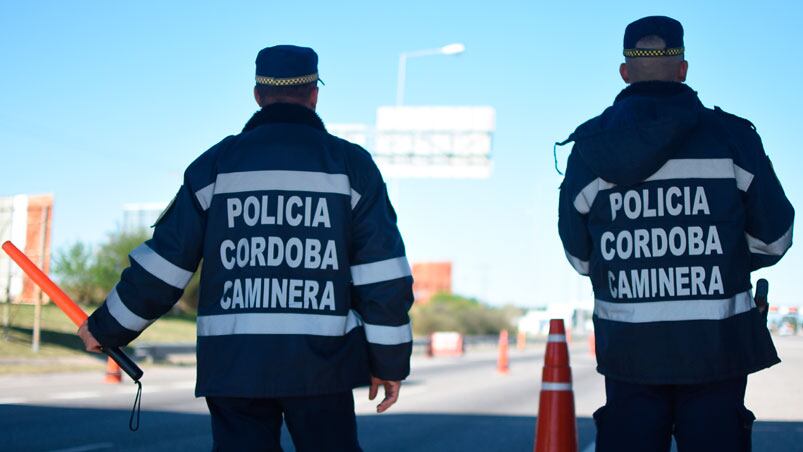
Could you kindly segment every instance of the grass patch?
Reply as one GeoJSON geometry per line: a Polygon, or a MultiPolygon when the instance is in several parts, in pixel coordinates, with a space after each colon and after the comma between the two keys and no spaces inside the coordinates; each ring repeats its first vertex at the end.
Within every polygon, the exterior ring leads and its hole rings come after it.
{"type": "MultiPolygon", "coordinates": [[[[82,343],[76,334],[77,328],[53,303],[42,306],[41,338],[40,351],[35,354],[31,349],[34,307],[27,305],[9,305],[9,328],[0,328],[0,359],[32,359],[65,358],[87,356],[82,343]]],[[[188,315],[168,315],[151,325],[133,344],[140,342],[158,343],[179,342],[194,342],[196,336],[195,317],[188,315]]],[[[83,307],[89,313],[93,308],[83,307]]],[[[6,307],[0,305],[0,311],[6,307]]]]}

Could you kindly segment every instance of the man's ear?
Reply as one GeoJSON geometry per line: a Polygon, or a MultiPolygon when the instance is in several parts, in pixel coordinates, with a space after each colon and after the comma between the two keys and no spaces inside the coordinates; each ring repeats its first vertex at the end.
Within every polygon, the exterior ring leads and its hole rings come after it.
{"type": "Polygon", "coordinates": [[[688,67],[688,62],[684,59],[679,66],[678,70],[677,81],[681,82],[685,82],[687,77],[688,67]]]}
{"type": "Polygon", "coordinates": [[[620,75],[624,82],[628,84],[630,83],[630,78],[627,67],[626,63],[621,63],[619,69],[620,75]]]}
{"type": "Polygon", "coordinates": [[[255,86],[253,91],[255,102],[256,100],[257,105],[261,108],[263,107],[260,95],[259,94],[257,87],[255,86]]]}
{"type": "Polygon", "coordinates": [[[315,86],[310,95],[310,107],[314,110],[315,110],[317,105],[318,99],[319,90],[318,86],[315,86]]]}

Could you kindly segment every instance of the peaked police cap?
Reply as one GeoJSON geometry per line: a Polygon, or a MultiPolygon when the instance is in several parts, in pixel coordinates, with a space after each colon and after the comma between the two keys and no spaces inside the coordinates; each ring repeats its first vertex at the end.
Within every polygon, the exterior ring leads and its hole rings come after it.
{"type": "Polygon", "coordinates": [[[312,48],[289,45],[278,45],[262,49],[258,54],[256,60],[256,83],[273,86],[291,86],[317,82],[319,78],[318,73],[318,56],[312,48]]]}
{"type": "Polygon", "coordinates": [[[652,57],[673,56],[682,55],[684,52],[683,28],[680,22],[669,17],[663,16],[649,16],[637,20],[629,24],[626,28],[624,36],[624,56],[632,58],[635,57],[652,57]],[[639,49],[636,45],[639,40],[647,36],[656,35],[665,41],[665,49],[639,49]]]}

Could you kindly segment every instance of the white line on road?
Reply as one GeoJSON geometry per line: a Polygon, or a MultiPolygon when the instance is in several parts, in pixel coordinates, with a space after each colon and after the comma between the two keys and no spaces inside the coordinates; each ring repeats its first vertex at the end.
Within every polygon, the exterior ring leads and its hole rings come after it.
{"type": "Polygon", "coordinates": [[[90,398],[95,398],[101,396],[101,393],[94,391],[77,391],[75,392],[69,392],[57,394],[54,394],[49,397],[50,399],[65,400],[79,399],[90,398]]]}
{"type": "Polygon", "coordinates": [[[23,403],[27,400],[23,398],[0,398],[0,405],[7,404],[19,404],[23,403]]]}
{"type": "Polygon", "coordinates": [[[84,452],[97,450],[108,449],[113,447],[113,443],[97,443],[93,444],[90,444],[63,449],[54,450],[49,452],[84,452]]]}

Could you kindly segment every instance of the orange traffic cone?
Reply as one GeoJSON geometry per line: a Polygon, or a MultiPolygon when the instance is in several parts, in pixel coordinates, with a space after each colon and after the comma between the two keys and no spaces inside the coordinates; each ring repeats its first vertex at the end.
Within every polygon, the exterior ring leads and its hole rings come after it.
{"type": "Polygon", "coordinates": [[[551,319],[543,371],[534,452],[578,452],[578,441],[571,373],[565,327],[562,319],[551,319]]]}
{"type": "Polygon", "coordinates": [[[596,356],[596,349],[595,332],[591,331],[589,335],[589,349],[591,356],[596,356]]]}
{"type": "Polygon", "coordinates": [[[105,377],[105,383],[121,383],[122,378],[121,375],[121,369],[113,359],[110,356],[107,360],[107,365],[105,377]]]}
{"type": "Polygon", "coordinates": [[[517,350],[521,351],[525,349],[526,347],[526,333],[522,331],[519,331],[517,337],[517,350]]]}
{"type": "Polygon", "coordinates": [[[508,334],[507,330],[501,330],[499,337],[499,353],[497,367],[498,372],[503,374],[507,374],[509,370],[508,343],[508,334]]]}

